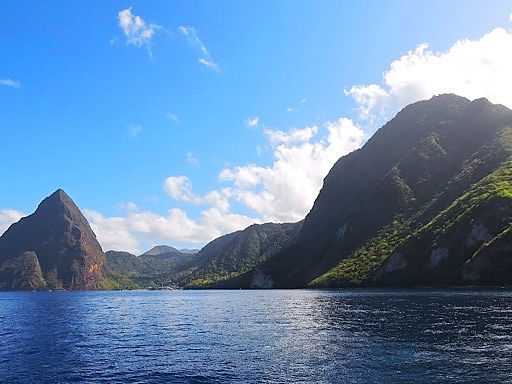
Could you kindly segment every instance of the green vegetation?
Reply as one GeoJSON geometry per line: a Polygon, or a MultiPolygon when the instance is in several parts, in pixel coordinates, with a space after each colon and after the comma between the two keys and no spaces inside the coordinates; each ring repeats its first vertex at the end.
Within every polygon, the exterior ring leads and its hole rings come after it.
{"type": "Polygon", "coordinates": [[[106,278],[100,281],[98,289],[129,289],[170,287],[201,288],[218,286],[242,275],[269,258],[273,256],[289,243],[296,235],[300,227],[300,223],[293,224],[273,224],[253,225],[244,230],[233,233],[216,239],[207,245],[197,254],[181,254],[175,250],[170,253],[154,255],[149,253],[137,256],[124,252],[107,252],[108,269],[106,278]]]}
{"type": "MultiPolygon", "coordinates": [[[[454,231],[463,227],[468,228],[472,220],[481,216],[475,212],[479,210],[487,216],[500,209],[505,216],[511,213],[504,208],[512,206],[512,160],[507,160],[496,170],[471,186],[468,190],[424,225],[418,220],[431,204],[427,204],[424,208],[413,214],[405,221],[402,215],[389,226],[380,231],[371,239],[347,258],[343,259],[338,265],[311,282],[309,286],[316,287],[341,286],[351,286],[371,283],[369,279],[374,271],[397,249],[408,242],[412,243],[430,234],[432,249],[437,247],[440,243],[449,243],[450,237],[454,231]]],[[[503,223],[497,230],[502,234],[504,224],[507,229],[512,217],[504,216],[503,223]]],[[[488,244],[484,243],[483,248],[488,244]]]]}
{"type": "Polygon", "coordinates": [[[394,220],[392,224],[378,233],[377,235],[366,244],[356,250],[352,256],[341,261],[337,266],[326,273],[315,279],[309,285],[313,287],[355,286],[366,282],[374,270],[391,254],[393,250],[405,240],[404,236],[408,231],[408,226],[402,223],[398,220],[394,220]]]}

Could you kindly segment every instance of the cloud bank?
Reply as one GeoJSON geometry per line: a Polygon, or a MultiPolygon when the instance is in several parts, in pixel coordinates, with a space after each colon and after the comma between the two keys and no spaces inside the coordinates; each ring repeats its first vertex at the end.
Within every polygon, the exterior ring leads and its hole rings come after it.
{"type": "Polygon", "coordinates": [[[323,178],[338,158],[359,147],[364,139],[364,132],[346,117],[338,120],[326,123],[321,127],[314,126],[286,131],[276,130],[265,130],[264,134],[272,151],[274,160],[271,165],[265,167],[254,164],[225,168],[218,175],[219,180],[224,186],[201,195],[194,192],[191,180],[184,175],[170,176],[163,181],[163,189],[170,199],[179,202],[201,207],[199,217],[191,217],[182,209],[172,208],[164,216],[138,209],[133,203],[126,205],[127,211],[124,215],[116,217],[107,217],[93,210],[84,210],[85,214],[103,247],[107,249],[125,250],[137,253],[141,250],[141,244],[150,242],[155,244],[160,242],[177,243],[203,244],[221,235],[245,228],[251,224],[271,221],[280,222],[300,221],[310,209],[322,185],[323,178]],[[232,205],[234,201],[242,205],[246,214],[233,212],[232,205]]]}
{"type": "Polygon", "coordinates": [[[361,117],[366,120],[381,116],[386,119],[408,104],[423,99],[427,99],[435,95],[445,93],[454,93],[472,99],[484,97],[495,103],[500,103],[512,108],[512,77],[510,73],[512,66],[512,32],[501,28],[496,28],[477,40],[461,39],[444,52],[436,52],[429,48],[428,44],[421,44],[390,64],[388,70],[384,73],[380,84],[363,84],[355,85],[345,90],[345,94],[352,97],[358,105],[361,117]]]}

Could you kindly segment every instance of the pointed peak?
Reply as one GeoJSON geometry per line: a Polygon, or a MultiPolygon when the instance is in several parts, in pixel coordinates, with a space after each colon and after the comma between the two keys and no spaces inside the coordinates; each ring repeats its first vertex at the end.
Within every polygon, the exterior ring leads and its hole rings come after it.
{"type": "Polygon", "coordinates": [[[60,201],[66,204],[70,203],[68,202],[73,202],[70,196],[62,189],[58,189],[45,199],[45,200],[56,201],[60,201]]]}
{"type": "Polygon", "coordinates": [[[79,211],[77,206],[68,194],[62,189],[58,189],[43,200],[39,205],[38,210],[39,210],[45,207],[51,207],[51,210],[53,210],[57,207],[63,207],[58,209],[66,208],[72,212],[79,211]]]}
{"type": "Polygon", "coordinates": [[[52,198],[56,198],[60,199],[67,198],[69,199],[70,197],[69,196],[63,189],[59,188],[48,197],[52,198]]]}

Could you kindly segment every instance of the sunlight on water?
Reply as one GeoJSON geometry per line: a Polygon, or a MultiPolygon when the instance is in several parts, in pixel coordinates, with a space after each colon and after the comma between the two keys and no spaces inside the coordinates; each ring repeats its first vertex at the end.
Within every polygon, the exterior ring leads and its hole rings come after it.
{"type": "Polygon", "coordinates": [[[263,382],[367,383],[496,382],[508,380],[512,374],[512,364],[508,356],[512,350],[511,293],[504,291],[357,291],[215,291],[0,293],[0,381],[9,383],[56,382],[218,383],[263,382]]]}

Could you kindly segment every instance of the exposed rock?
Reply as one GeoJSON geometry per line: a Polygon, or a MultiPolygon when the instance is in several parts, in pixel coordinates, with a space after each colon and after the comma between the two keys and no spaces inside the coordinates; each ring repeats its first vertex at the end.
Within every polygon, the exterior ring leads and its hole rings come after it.
{"type": "Polygon", "coordinates": [[[348,226],[348,222],[345,222],[336,232],[335,237],[336,237],[335,241],[337,242],[341,242],[343,239],[347,231],[348,226]]]}
{"type": "Polygon", "coordinates": [[[475,222],[471,228],[471,232],[467,240],[466,241],[467,246],[472,248],[475,244],[484,242],[488,241],[492,239],[492,237],[489,233],[486,227],[481,224],[482,223],[475,222]]]}
{"type": "Polygon", "coordinates": [[[253,272],[250,288],[267,289],[269,289],[273,287],[273,282],[270,276],[262,272],[262,271],[258,269],[253,272]]]}
{"type": "Polygon", "coordinates": [[[449,249],[447,248],[435,248],[432,252],[430,256],[430,260],[429,269],[433,269],[438,266],[439,262],[449,256],[449,249]]]}
{"type": "Polygon", "coordinates": [[[372,278],[373,281],[375,282],[382,278],[384,275],[405,269],[408,265],[408,261],[407,261],[402,253],[396,252],[387,258],[385,262],[376,270],[372,278]]]}

